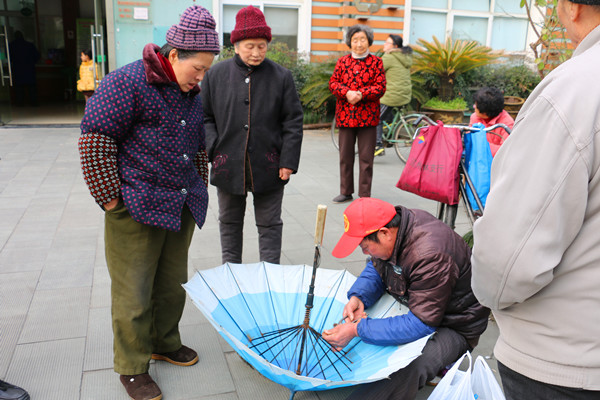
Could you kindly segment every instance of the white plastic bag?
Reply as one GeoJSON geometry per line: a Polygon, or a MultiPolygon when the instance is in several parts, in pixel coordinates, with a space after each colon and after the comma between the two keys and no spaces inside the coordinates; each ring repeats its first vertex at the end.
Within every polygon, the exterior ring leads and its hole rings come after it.
{"type": "Polygon", "coordinates": [[[476,400],[505,400],[505,397],[497,381],[495,376],[485,360],[480,356],[478,356],[474,364],[471,380],[471,386],[476,400]]]}
{"type": "Polygon", "coordinates": [[[470,352],[466,352],[460,359],[456,361],[452,367],[440,381],[427,400],[505,400],[505,397],[493,373],[486,362],[481,356],[477,357],[474,366],[470,352]],[[469,360],[467,371],[462,371],[458,369],[460,365],[466,356],[469,360]]]}
{"type": "Polygon", "coordinates": [[[466,352],[461,358],[454,363],[454,364],[437,385],[427,400],[474,400],[474,394],[471,388],[471,372],[472,358],[470,352],[466,352]],[[467,371],[462,371],[458,369],[466,355],[469,359],[469,363],[467,371]]]}

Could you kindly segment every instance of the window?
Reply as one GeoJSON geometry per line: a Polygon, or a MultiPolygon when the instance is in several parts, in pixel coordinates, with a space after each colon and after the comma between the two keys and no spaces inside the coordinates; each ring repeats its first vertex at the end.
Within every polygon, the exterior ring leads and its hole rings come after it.
{"type": "Polygon", "coordinates": [[[442,42],[448,35],[454,39],[473,40],[493,48],[514,52],[526,50],[528,27],[528,20],[524,9],[519,7],[520,2],[515,0],[413,0],[410,15],[409,39],[411,43],[416,43],[417,39],[422,38],[430,42],[435,35],[442,42]]]}

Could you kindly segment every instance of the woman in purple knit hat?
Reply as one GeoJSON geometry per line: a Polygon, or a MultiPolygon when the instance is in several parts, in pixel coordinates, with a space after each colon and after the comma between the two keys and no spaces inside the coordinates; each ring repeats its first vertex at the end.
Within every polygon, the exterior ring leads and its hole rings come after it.
{"type": "Polygon", "coordinates": [[[185,303],[185,294],[181,284],[187,281],[188,250],[195,226],[202,227],[206,217],[208,198],[206,183],[208,171],[199,84],[220,50],[214,19],[207,10],[199,6],[192,6],[185,10],[178,25],[173,25],[167,32],[165,46],[160,47],[150,43],[144,47],[141,59],[114,71],[105,78],[87,105],[82,123],[79,149],[84,178],[95,200],[105,212],[105,254],[111,281],[112,320],[114,338],[114,368],[131,399],[139,400],[162,399],[161,391],[148,373],[150,359],[163,360],[179,366],[194,365],[198,360],[198,353],[182,344],[178,327],[185,303]]]}

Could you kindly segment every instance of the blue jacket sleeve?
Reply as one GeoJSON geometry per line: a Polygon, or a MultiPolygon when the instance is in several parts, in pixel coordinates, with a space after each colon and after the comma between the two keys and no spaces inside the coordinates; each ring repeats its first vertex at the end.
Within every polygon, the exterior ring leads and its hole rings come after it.
{"type": "Polygon", "coordinates": [[[407,314],[388,318],[378,319],[363,319],[358,323],[357,330],[359,337],[366,343],[383,346],[398,345],[408,343],[417,340],[434,332],[435,328],[428,326],[416,317],[410,310],[407,314]]]}
{"type": "Polygon", "coordinates": [[[385,288],[382,280],[379,274],[374,267],[371,259],[369,259],[365,268],[347,293],[349,299],[353,296],[357,297],[363,302],[365,309],[370,307],[372,305],[383,295],[385,288]]]}

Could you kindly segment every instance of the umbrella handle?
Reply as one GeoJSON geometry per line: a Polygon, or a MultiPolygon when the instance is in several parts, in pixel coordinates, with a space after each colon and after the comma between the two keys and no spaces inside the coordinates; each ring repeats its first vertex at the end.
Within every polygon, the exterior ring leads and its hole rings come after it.
{"type": "Polygon", "coordinates": [[[324,228],[327,210],[327,205],[318,205],[316,222],[314,240],[314,244],[319,247],[322,243],[324,228]]]}

